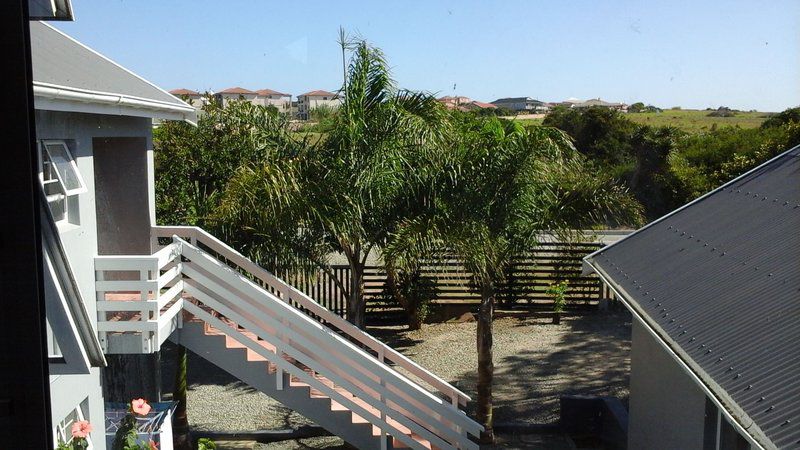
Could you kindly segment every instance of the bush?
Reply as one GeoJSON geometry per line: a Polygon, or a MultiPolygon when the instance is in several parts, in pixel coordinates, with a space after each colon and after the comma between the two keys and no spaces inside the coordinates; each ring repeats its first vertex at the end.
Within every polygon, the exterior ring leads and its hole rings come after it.
{"type": "Polygon", "coordinates": [[[762,123],[761,128],[770,128],[779,127],[791,123],[800,123],[800,107],[794,107],[786,110],[780,113],[772,115],[766,120],[762,123]]]}
{"type": "Polygon", "coordinates": [[[611,109],[600,107],[592,107],[581,110],[558,107],[545,117],[542,125],[557,127],[571,136],[578,151],[589,157],[606,165],[616,165],[629,163],[633,160],[630,139],[637,126],[622,113],[611,109]]]}
{"type": "Polygon", "coordinates": [[[707,114],[708,117],[732,117],[736,115],[736,112],[727,107],[720,107],[720,108],[707,114]]]}

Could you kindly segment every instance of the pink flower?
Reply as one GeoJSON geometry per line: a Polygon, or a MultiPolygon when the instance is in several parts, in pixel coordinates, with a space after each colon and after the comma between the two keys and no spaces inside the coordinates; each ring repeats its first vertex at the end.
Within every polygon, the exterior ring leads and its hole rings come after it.
{"type": "Polygon", "coordinates": [[[135,399],[131,401],[131,408],[134,413],[143,416],[148,414],[151,410],[151,406],[144,399],[140,398],[141,399],[135,399]]]}
{"type": "Polygon", "coordinates": [[[86,438],[92,431],[92,425],[88,421],[82,420],[84,421],[77,421],[72,424],[71,431],[73,438],[86,438]]]}
{"type": "Polygon", "coordinates": [[[151,440],[149,442],[149,446],[150,450],[158,450],[158,445],[155,441],[151,440]]]}

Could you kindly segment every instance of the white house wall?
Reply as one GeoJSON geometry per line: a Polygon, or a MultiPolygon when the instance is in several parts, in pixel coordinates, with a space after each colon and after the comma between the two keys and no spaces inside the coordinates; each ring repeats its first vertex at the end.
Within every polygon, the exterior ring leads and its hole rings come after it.
{"type": "Polygon", "coordinates": [[[632,327],[629,420],[629,435],[628,448],[633,449],[665,450],[684,449],[703,449],[706,395],[642,325],[635,319],[632,327]]]}
{"type": "MultiPolygon", "coordinates": [[[[152,184],[152,152],[151,119],[145,118],[36,110],[36,125],[37,139],[62,139],[67,141],[87,188],[87,192],[78,195],[80,225],[66,224],[59,226],[60,236],[91,319],[96,322],[96,314],[93,259],[97,252],[97,232],[94,164],[93,159],[93,137],[143,137],[148,154],[143,160],[148,166],[144,171],[148,176],[148,192],[149,211],[143,213],[154,218],[154,194],[152,184]]],[[[100,368],[92,368],[88,374],[51,376],[51,399],[52,417],[54,425],[60,422],[85,399],[89,399],[89,419],[94,425],[93,441],[95,450],[105,449],[103,431],[103,401],[100,368]]]]}

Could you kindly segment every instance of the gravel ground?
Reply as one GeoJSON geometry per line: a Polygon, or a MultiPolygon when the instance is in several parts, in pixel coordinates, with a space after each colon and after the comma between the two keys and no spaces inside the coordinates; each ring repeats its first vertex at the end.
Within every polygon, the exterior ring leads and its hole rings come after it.
{"type": "MultiPolygon", "coordinates": [[[[630,341],[630,314],[622,312],[607,312],[562,318],[562,325],[552,325],[549,318],[524,318],[502,317],[494,321],[494,350],[495,372],[494,394],[496,423],[548,423],[558,420],[558,396],[569,394],[617,396],[627,403],[630,341]]],[[[223,431],[285,428],[309,423],[305,418],[249,387],[202,359],[190,353],[188,405],[189,421],[194,429],[223,431]]],[[[469,322],[428,325],[421,330],[411,332],[398,327],[373,328],[369,331],[474,398],[477,360],[475,349],[476,323],[469,322]]],[[[329,437],[254,446],[258,449],[343,449],[341,439],[329,437]]],[[[506,438],[497,448],[536,448],[531,442],[539,436],[506,438]],[[521,445],[523,437],[529,444],[521,445]]],[[[165,393],[171,391],[173,372],[171,350],[167,349],[163,356],[165,393]]],[[[540,448],[556,448],[555,443],[549,441],[540,448]]]]}

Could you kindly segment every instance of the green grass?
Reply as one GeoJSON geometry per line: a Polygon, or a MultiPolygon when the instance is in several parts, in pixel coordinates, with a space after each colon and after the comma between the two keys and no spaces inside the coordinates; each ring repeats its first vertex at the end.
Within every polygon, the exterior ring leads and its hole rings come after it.
{"type": "Polygon", "coordinates": [[[698,110],[665,110],[659,113],[630,113],[625,116],[638,124],[657,126],[672,126],[691,133],[697,133],[710,130],[715,124],[717,128],[727,126],[737,126],[743,128],[756,128],[767,118],[768,114],[761,112],[738,112],[732,117],[709,117],[708,114],[712,111],[698,110]]]}
{"type": "MultiPolygon", "coordinates": [[[[660,113],[626,113],[626,118],[643,125],[660,126],[673,126],[690,133],[698,133],[710,130],[716,124],[716,128],[727,126],[737,126],[743,128],[757,128],[768,117],[769,113],[759,112],[738,112],[732,117],[709,117],[708,113],[712,111],[698,110],[665,110],[660,113]]],[[[541,125],[544,119],[523,119],[518,121],[524,125],[541,125]]]]}

